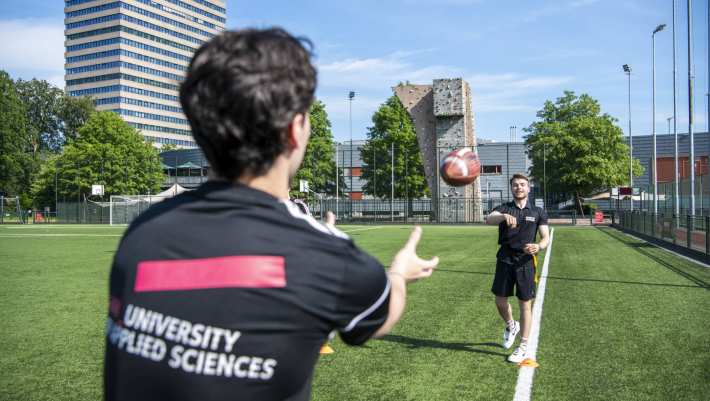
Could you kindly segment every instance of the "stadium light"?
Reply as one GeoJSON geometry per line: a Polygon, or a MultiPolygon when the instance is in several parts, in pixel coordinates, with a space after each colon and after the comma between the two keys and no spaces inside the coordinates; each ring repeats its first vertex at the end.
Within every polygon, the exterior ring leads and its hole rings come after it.
{"type": "Polygon", "coordinates": [[[353,91],[349,91],[348,95],[349,105],[349,119],[350,141],[350,157],[349,170],[350,178],[349,195],[351,203],[350,202],[351,208],[351,215],[352,213],[353,186],[353,145],[352,122],[352,102],[354,99],[356,93],[353,91]]]}
{"type": "MultiPolygon", "coordinates": [[[[631,71],[632,73],[631,67],[627,64],[622,65],[623,70],[628,77],[628,125],[629,147],[629,155],[630,159],[629,164],[629,173],[630,177],[629,186],[633,188],[633,145],[631,129],[631,71]]],[[[633,195],[630,202],[630,210],[633,210],[633,195]]]]}
{"type": "MultiPolygon", "coordinates": [[[[677,122],[677,100],[676,77],[677,73],[676,64],[676,38],[675,34],[676,12],[676,0],[673,0],[673,21],[672,25],[673,47],[673,121],[674,143],[674,213],[677,217],[680,213],[679,188],[678,143],[677,122]]],[[[678,219],[676,219],[676,224],[678,223],[678,219]]]]}
{"type": "MultiPolygon", "coordinates": [[[[694,122],[693,97],[693,82],[694,78],[693,71],[693,64],[692,51],[693,47],[692,34],[692,1],[688,0],[687,5],[688,6],[687,19],[688,67],[688,102],[689,126],[688,130],[690,153],[689,157],[690,177],[690,215],[694,217],[695,215],[695,160],[694,137],[693,126],[694,122]]],[[[688,228],[692,231],[692,226],[688,228]]]]}
{"type": "Polygon", "coordinates": [[[652,134],[653,142],[652,146],[653,148],[652,167],[653,189],[653,203],[654,223],[656,217],[658,206],[657,179],[657,148],[656,144],[657,140],[656,138],[655,105],[655,94],[656,90],[655,79],[655,34],[662,31],[666,25],[664,24],[659,24],[652,33],[652,134]]]}

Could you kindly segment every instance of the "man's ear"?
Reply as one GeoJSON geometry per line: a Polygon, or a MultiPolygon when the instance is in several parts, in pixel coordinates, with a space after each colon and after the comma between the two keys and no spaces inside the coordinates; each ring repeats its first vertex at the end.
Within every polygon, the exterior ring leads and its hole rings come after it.
{"type": "Polygon", "coordinates": [[[293,118],[289,124],[287,130],[287,141],[289,150],[295,149],[299,146],[303,136],[302,132],[305,128],[305,114],[301,113],[297,113],[293,118]]]}

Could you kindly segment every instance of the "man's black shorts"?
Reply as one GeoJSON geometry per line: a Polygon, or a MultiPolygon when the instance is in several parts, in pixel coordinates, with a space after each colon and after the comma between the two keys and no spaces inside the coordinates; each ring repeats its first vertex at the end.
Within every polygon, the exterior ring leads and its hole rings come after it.
{"type": "Polygon", "coordinates": [[[510,264],[500,260],[497,260],[495,276],[491,291],[496,295],[502,297],[508,297],[513,295],[513,290],[515,286],[515,294],[521,301],[529,300],[535,298],[536,286],[534,281],[535,269],[532,259],[521,263],[510,264]]]}

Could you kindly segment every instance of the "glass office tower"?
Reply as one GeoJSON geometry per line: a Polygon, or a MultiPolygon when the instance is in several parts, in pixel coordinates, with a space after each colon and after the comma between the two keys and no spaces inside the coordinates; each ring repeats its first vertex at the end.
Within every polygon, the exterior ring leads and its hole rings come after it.
{"type": "Polygon", "coordinates": [[[167,143],[188,148],[197,147],[191,135],[189,125],[180,107],[178,91],[193,53],[203,43],[224,30],[226,21],[226,8],[223,0],[65,0],[65,76],[67,93],[72,96],[91,96],[99,110],[113,110],[132,126],[140,130],[144,137],[158,146],[167,143]]]}

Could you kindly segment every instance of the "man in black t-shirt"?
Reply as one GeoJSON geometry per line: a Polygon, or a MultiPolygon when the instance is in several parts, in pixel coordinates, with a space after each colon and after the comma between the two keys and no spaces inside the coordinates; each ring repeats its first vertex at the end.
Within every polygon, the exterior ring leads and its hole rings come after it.
{"type": "Polygon", "coordinates": [[[226,31],[197,50],[180,91],[182,107],[191,125],[194,138],[209,160],[214,176],[195,191],[185,193],[151,207],[131,224],[121,241],[111,269],[109,314],[107,324],[103,398],[108,401],[201,400],[307,400],[319,349],[334,329],[347,344],[358,345],[390,331],[404,312],[407,283],[430,276],[439,259],[421,260],[415,253],[422,229],[416,227],[404,247],[397,253],[387,272],[378,261],[358,248],[346,234],[335,228],[332,212],[323,225],[288,200],[289,185],[302,160],[310,135],[309,108],[313,100],[316,74],[302,41],[279,29],[226,31]]]}
{"type": "Polygon", "coordinates": [[[530,190],[528,177],[521,174],[514,174],[510,181],[514,201],[503,204],[493,210],[487,218],[486,223],[499,226],[498,244],[500,248],[497,254],[496,270],[492,290],[494,294],[498,311],[506,324],[503,336],[503,346],[507,349],[513,345],[518,332],[522,331],[519,347],[508,357],[508,361],[518,363],[527,358],[527,346],[532,320],[532,301],[535,297],[536,283],[536,256],[540,250],[547,247],[549,240],[548,218],[544,209],[530,205],[528,197],[530,190]],[[514,288],[520,307],[520,322],[514,320],[508,298],[513,295],[514,288]],[[538,231],[540,235],[540,243],[535,242],[538,231]]]}

